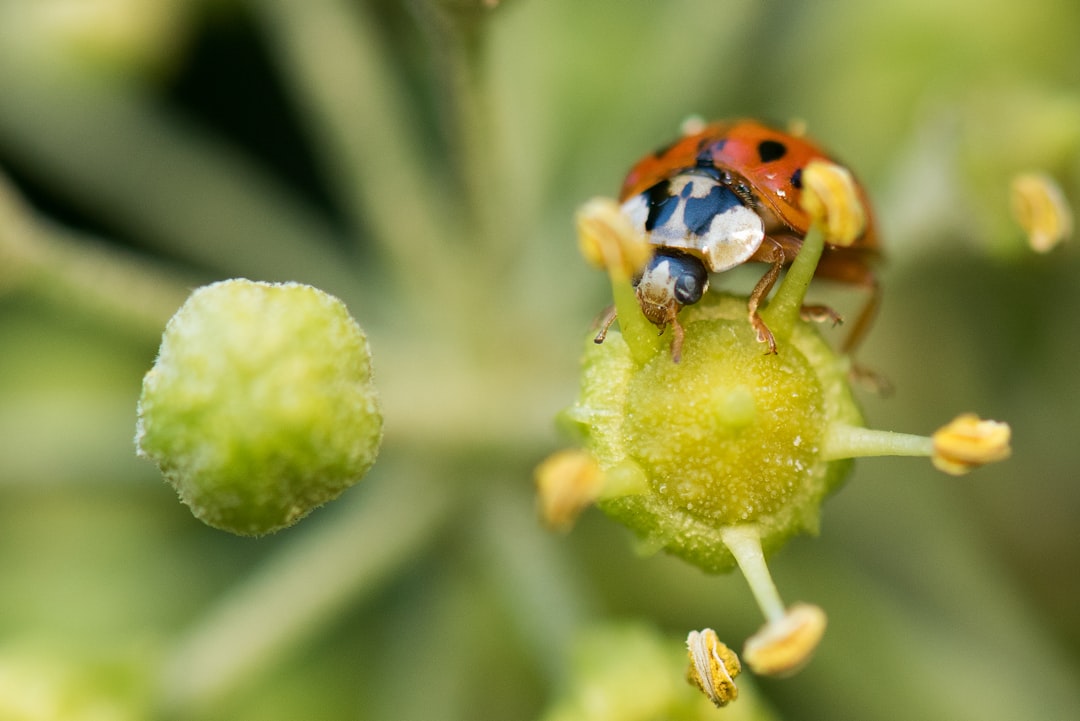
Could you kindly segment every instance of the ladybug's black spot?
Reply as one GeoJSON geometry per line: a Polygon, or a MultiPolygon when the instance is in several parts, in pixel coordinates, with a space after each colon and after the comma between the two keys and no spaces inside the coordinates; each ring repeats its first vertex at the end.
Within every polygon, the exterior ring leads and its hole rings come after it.
{"type": "Polygon", "coordinates": [[[687,199],[684,212],[684,221],[689,231],[696,235],[703,235],[709,231],[713,218],[741,204],[739,198],[729,189],[723,186],[713,186],[708,194],[704,197],[687,199]]]}
{"type": "Polygon", "coordinates": [[[758,144],[757,150],[762,163],[766,163],[781,159],[787,152],[787,148],[783,143],[775,140],[764,140],[758,144]]]}
{"type": "Polygon", "coordinates": [[[678,207],[680,199],[672,195],[669,181],[664,180],[647,189],[644,193],[649,210],[645,225],[645,230],[650,232],[657,227],[665,225],[670,219],[678,207]]]}
{"type": "Polygon", "coordinates": [[[790,182],[793,187],[797,189],[802,189],[802,182],[801,178],[802,174],[802,168],[798,168],[792,175],[790,179],[790,182]]]}

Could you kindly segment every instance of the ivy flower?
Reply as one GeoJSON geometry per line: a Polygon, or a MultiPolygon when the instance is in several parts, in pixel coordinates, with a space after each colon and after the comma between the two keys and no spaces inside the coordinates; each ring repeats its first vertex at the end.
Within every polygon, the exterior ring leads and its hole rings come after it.
{"type": "MultiPolygon", "coordinates": [[[[818,533],[821,502],[844,482],[856,457],[879,455],[931,456],[936,466],[954,474],[1009,456],[1009,426],[964,415],[931,438],[867,429],[851,390],[851,360],[833,350],[801,313],[804,296],[825,243],[857,235],[866,214],[845,170],[829,163],[815,162],[803,171],[803,207],[815,221],[791,267],[763,315],[775,337],[779,352],[767,355],[746,313],[746,298],[711,293],[679,312],[683,332],[681,357],[675,362],[655,328],[638,310],[632,284],[643,245],[612,201],[594,201],[584,208],[577,222],[587,257],[608,271],[620,326],[601,343],[585,342],[580,395],[563,416],[583,441],[584,449],[559,454],[537,470],[541,506],[552,525],[567,526],[573,513],[593,502],[606,514],[631,528],[649,547],[672,553],[712,574],[740,568],[764,616],[766,624],[744,644],[743,657],[751,671],[765,675],[786,675],[806,664],[825,632],[826,613],[810,603],[784,605],[765,560],[796,533],[818,533]]],[[[718,705],[734,698],[734,677],[740,666],[729,659],[716,635],[707,629],[690,633],[691,679],[718,705]]]]}

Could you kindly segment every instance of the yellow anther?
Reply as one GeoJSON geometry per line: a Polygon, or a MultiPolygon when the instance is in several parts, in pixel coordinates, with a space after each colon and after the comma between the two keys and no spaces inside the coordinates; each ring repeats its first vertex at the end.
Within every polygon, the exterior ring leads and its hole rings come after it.
{"type": "Polygon", "coordinates": [[[616,201],[608,198],[594,198],[580,208],[576,217],[580,251],[589,262],[615,275],[630,278],[638,274],[648,261],[651,251],[650,246],[640,234],[636,232],[616,201]]]}
{"type": "Polygon", "coordinates": [[[716,633],[710,628],[702,631],[690,631],[687,640],[688,655],[690,662],[687,677],[690,682],[706,694],[717,707],[722,707],[737,698],[738,690],[733,679],[741,672],[741,665],[736,654],[720,641],[716,633]]]}
{"type": "Polygon", "coordinates": [[[541,517],[548,526],[557,529],[568,529],[584,509],[595,501],[603,485],[604,473],[591,454],[583,450],[565,450],[553,454],[537,467],[535,475],[541,517]]]}
{"type": "Polygon", "coordinates": [[[799,670],[809,661],[823,636],[828,621],[824,612],[819,606],[801,603],[790,606],[781,618],[770,621],[745,642],[743,655],[750,668],[759,675],[789,675],[799,670]]]}
{"type": "Polygon", "coordinates": [[[935,467],[944,472],[953,475],[962,475],[979,466],[1008,458],[1011,453],[1011,429],[1007,423],[981,419],[973,414],[963,414],[935,432],[932,437],[933,443],[932,461],[935,467]]]}
{"type": "Polygon", "coordinates": [[[848,170],[828,161],[814,160],[805,166],[801,175],[803,188],[800,205],[823,229],[826,242],[834,245],[849,246],[863,234],[867,223],[866,212],[858,193],[854,178],[848,170]]]}
{"type": "Polygon", "coordinates": [[[1052,178],[1042,173],[1024,173],[1015,177],[1010,185],[1012,215],[1027,235],[1030,247],[1036,252],[1046,253],[1070,236],[1073,228],[1072,212],[1060,187],[1052,178]]]}

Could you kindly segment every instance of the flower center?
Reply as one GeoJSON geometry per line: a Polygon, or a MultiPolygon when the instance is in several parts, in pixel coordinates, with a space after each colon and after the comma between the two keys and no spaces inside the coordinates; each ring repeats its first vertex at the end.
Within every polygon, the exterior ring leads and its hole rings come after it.
{"type": "Polygon", "coordinates": [[[627,394],[626,433],[631,456],[645,469],[654,492],[670,510],[684,512],[712,526],[762,520],[803,499],[819,481],[812,471],[820,463],[819,446],[826,419],[822,387],[807,359],[792,346],[779,355],[763,355],[745,319],[698,320],[687,326],[686,353],[678,365],[664,355],[656,357],[631,378],[627,394]],[[748,336],[732,343],[735,334],[748,336]]]}

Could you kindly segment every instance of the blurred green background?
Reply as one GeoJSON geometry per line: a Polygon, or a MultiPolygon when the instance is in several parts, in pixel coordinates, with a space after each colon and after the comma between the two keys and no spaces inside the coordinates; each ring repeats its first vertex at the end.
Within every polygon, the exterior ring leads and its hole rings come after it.
{"type": "MultiPolygon", "coordinates": [[[[505,0],[495,8],[473,0],[0,0],[0,350],[0,720],[175,717],[198,719],[535,719],[575,680],[566,656],[581,630],[612,619],[647,623],[678,646],[688,629],[711,626],[732,642],[753,632],[761,620],[740,576],[708,577],[668,557],[638,558],[627,531],[590,512],[568,536],[547,534],[535,519],[531,468],[561,443],[551,418],[574,398],[581,337],[608,300],[607,281],[578,257],[571,217],[587,197],[613,194],[633,161],[673,137],[686,116],[799,119],[870,187],[887,251],[884,307],[862,359],[894,382],[894,397],[862,397],[870,426],[926,434],[964,410],[1012,423],[1014,458],[955,480],[914,459],[862,459],[847,487],[826,505],[820,539],[797,538],[771,562],[784,599],[819,602],[831,626],[813,664],[791,680],[758,680],[749,692],[785,719],[1080,719],[1080,443],[1078,254],[1069,246],[1036,257],[1008,215],[1008,180],[1022,170],[1047,171],[1074,201],[1080,194],[1080,9],[1073,0],[844,2],[505,0]],[[294,528],[265,539],[239,539],[201,525],[133,448],[135,401],[166,321],[193,286],[231,276],[308,282],[340,296],[370,336],[387,433],[378,464],[359,486],[294,528]]],[[[716,285],[746,291],[738,273],[716,285]]]]}

